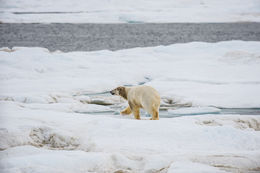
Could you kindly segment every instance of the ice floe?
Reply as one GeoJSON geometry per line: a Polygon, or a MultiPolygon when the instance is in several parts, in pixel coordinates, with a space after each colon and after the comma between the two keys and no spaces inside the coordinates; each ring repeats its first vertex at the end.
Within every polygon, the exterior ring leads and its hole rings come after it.
{"type": "Polygon", "coordinates": [[[29,0],[25,1],[15,0],[2,0],[0,8],[0,21],[6,23],[69,23],[142,23],[146,22],[155,23],[161,22],[167,23],[176,22],[180,23],[185,22],[197,22],[199,23],[206,22],[210,23],[215,22],[260,22],[259,11],[259,0],[249,0],[245,1],[241,0],[227,0],[223,1],[209,0],[174,0],[176,1],[166,0],[161,1],[153,0],[146,1],[144,0],[139,1],[127,0],[124,1],[116,0],[111,1],[107,0],[101,0],[97,1],[91,0],[86,1],[82,0],[72,1],[74,0],[59,0],[53,1],[49,0],[41,1],[29,0]]]}

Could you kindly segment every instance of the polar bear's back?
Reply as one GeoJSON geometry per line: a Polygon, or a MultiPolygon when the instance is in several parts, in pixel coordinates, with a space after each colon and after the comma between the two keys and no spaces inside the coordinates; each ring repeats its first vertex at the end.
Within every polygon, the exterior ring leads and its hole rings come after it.
{"type": "Polygon", "coordinates": [[[158,92],[153,88],[149,86],[143,85],[139,86],[130,87],[130,89],[128,93],[128,100],[130,100],[134,102],[138,105],[143,108],[149,113],[153,110],[151,109],[158,109],[160,105],[160,96],[158,92]]]}

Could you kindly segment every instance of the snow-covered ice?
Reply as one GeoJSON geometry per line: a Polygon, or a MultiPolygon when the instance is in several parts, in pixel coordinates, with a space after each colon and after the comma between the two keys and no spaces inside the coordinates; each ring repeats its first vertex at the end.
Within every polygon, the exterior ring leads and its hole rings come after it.
{"type": "Polygon", "coordinates": [[[200,22],[252,22],[260,22],[260,15],[259,0],[227,0],[223,1],[215,0],[159,0],[123,0],[125,1],[117,0],[71,0],[28,0],[24,1],[18,0],[2,0],[0,7],[0,21],[6,23],[86,23],[124,23],[163,22],[200,22]]]}
{"type": "Polygon", "coordinates": [[[0,100],[10,100],[21,103],[39,103],[43,104],[54,103],[62,103],[71,104],[76,103],[103,102],[110,104],[120,101],[112,97],[114,99],[103,97],[90,98],[87,93],[105,93],[120,85],[136,85],[140,83],[144,83],[152,86],[158,90],[162,96],[177,103],[190,103],[195,106],[208,106],[237,108],[249,108],[260,107],[260,53],[260,42],[228,41],[229,42],[210,43],[196,42],[184,44],[176,44],[168,46],[162,46],[146,48],[138,48],[115,51],[110,51],[106,50],[91,52],[71,52],[67,53],[55,52],[50,52],[46,49],[42,48],[32,48],[16,47],[8,51],[3,47],[0,52],[0,69],[1,88],[0,100]]]}
{"type": "Polygon", "coordinates": [[[112,112],[127,105],[122,98],[109,95],[108,91],[120,85],[136,85],[144,83],[157,89],[162,97],[162,107],[166,108],[170,105],[188,105],[194,107],[190,108],[173,109],[169,107],[169,112],[173,114],[216,113],[220,110],[214,107],[248,108],[260,107],[260,42],[230,41],[215,43],[205,43],[197,42],[145,48],[138,48],[116,51],[75,52],[63,53],[59,51],[51,52],[43,48],[32,48],[16,47],[12,49],[0,48],[0,123],[0,172],[32,172],[36,173],[51,172],[144,172],[228,172],[260,172],[260,115],[234,115],[210,114],[172,118],[162,118],[158,121],[150,121],[148,117],[143,117],[141,121],[136,120],[131,116],[121,116],[112,112]]]}
{"type": "Polygon", "coordinates": [[[238,170],[242,172],[248,172],[252,170],[259,171],[260,163],[260,137],[259,132],[260,116],[254,116],[224,115],[220,116],[206,115],[193,117],[165,118],[158,121],[151,121],[147,120],[138,121],[131,118],[109,115],[101,115],[81,114],[62,112],[47,110],[36,110],[23,108],[21,105],[11,102],[2,103],[1,104],[1,150],[0,154],[1,160],[1,172],[19,172],[19,171],[30,172],[113,172],[121,170],[121,172],[155,172],[159,171],[178,172],[190,172],[193,168],[199,172],[223,172],[228,171],[235,172],[238,170]]]}

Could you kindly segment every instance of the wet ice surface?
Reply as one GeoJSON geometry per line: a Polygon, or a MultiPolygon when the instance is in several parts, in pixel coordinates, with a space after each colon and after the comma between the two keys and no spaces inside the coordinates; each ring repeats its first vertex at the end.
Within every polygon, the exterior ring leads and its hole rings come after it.
{"type": "MultiPolygon", "coordinates": [[[[160,118],[172,118],[182,116],[191,116],[209,114],[218,114],[222,115],[226,114],[249,115],[260,115],[260,108],[221,108],[210,106],[205,107],[199,106],[192,106],[192,104],[186,103],[187,104],[171,103],[169,105],[169,98],[162,98],[162,102],[161,104],[159,114],[160,112],[160,118]]],[[[86,114],[93,113],[97,115],[100,114],[100,115],[109,114],[119,115],[121,110],[122,110],[129,104],[124,99],[117,96],[113,96],[107,91],[108,92],[96,93],[88,93],[83,95],[91,97],[90,98],[88,104],[96,104],[105,106],[109,107],[110,110],[99,111],[99,110],[95,111],[79,112],[77,113],[84,113],[86,114]]],[[[141,109],[140,112],[142,117],[149,117],[152,115],[147,114],[144,110],[141,109]]],[[[145,84],[147,82],[141,82],[141,84],[145,84]]]]}
{"type": "MultiPolygon", "coordinates": [[[[191,116],[209,114],[220,114],[224,115],[226,114],[249,115],[260,115],[260,108],[226,108],[211,106],[194,106],[190,103],[182,103],[174,102],[172,98],[163,97],[161,99],[161,103],[159,111],[160,115],[160,118],[171,118],[183,116],[191,116]]],[[[89,98],[88,104],[96,104],[105,106],[109,107],[110,110],[86,112],[77,112],[79,113],[83,113],[87,114],[91,113],[104,115],[105,114],[110,114],[119,115],[121,110],[122,110],[128,105],[127,101],[120,97],[116,96],[112,96],[109,91],[106,91],[98,93],[86,93],[82,95],[90,97],[89,98]]],[[[152,80],[146,76],[144,81],[138,83],[138,85],[144,85],[152,80]]],[[[152,117],[147,113],[141,109],[140,110],[141,116],[146,117],[152,117]]],[[[124,85],[130,87],[132,85],[124,85]]]]}
{"type": "Polygon", "coordinates": [[[260,169],[260,116],[251,114],[257,114],[258,109],[250,109],[260,107],[259,78],[260,51],[258,42],[231,41],[216,43],[197,43],[179,44],[147,48],[140,48],[117,51],[73,52],[66,53],[58,52],[50,52],[46,49],[40,48],[0,48],[0,69],[1,88],[0,101],[0,172],[68,173],[75,172],[115,172],[131,173],[144,172],[185,172],[196,170],[200,172],[248,172],[257,173],[260,169]],[[149,116],[142,112],[142,120],[135,120],[133,116],[120,116],[118,112],[127,106],[127,102],[119,97],[110,95],[108,91],[118,86],[129,86],[143,84],[152,86],[161,94],[160,121],[151,121],[149,116]],[[254,111],[245,113],[248,109],[254,111]]]}

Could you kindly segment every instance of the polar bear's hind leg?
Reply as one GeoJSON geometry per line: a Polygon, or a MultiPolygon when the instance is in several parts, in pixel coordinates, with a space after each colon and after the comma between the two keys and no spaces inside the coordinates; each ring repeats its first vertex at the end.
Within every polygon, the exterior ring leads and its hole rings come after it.
{"type": "Polygon", "coordinates": [[[151,120],[159,120],[159,109],[154,107],[152,109],[152,115],[151,113],[152,116],[151,120]]]}

